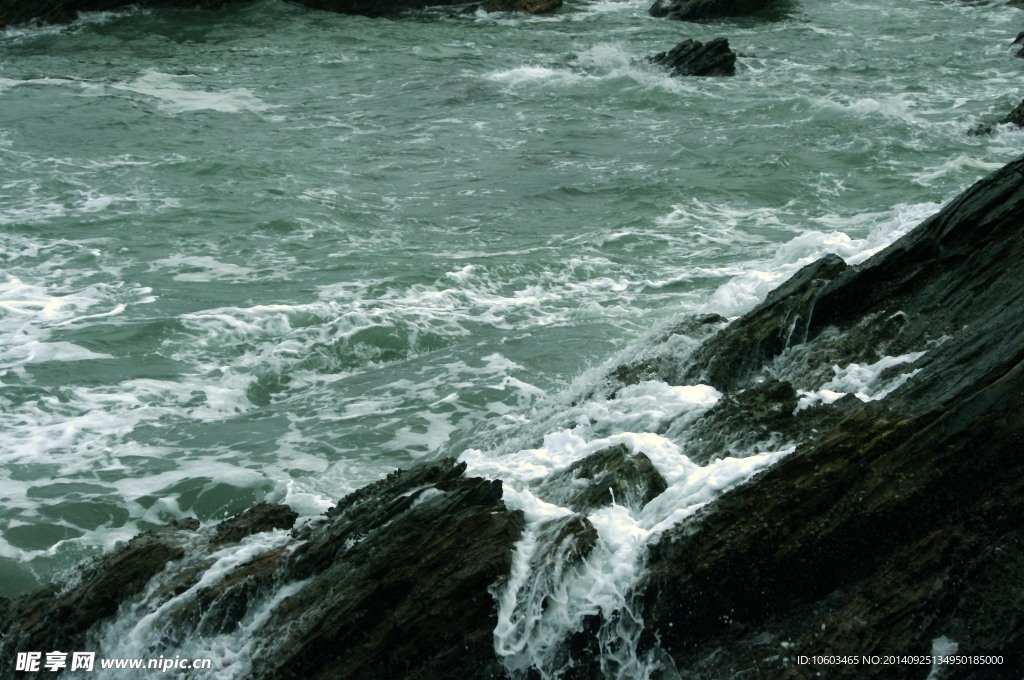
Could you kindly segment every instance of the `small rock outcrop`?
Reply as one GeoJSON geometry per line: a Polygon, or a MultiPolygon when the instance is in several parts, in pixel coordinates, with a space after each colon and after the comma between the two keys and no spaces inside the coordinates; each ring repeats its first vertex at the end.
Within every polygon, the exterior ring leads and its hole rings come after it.
{"type": "Polygon", "coordinates": [[[503,671],[493,652],[493,631],[498,619],[491,590],[510,572],[513,546],[525,526],[521,513],[509,511],[502,502],[501,482],[464,477],[465,466],[450,459],[391,474],[388,478],[352,494],[331,511],[325,523],[311,529],[306,543],[298,548],[289,560],[288,573],[293,577],[313,579],[281,604],[258,637],[276,644],[259,666],[258,678],[316,678],[333,679],[377,677],[430,678],[458,677],[469,668],[477,678],[502,677],[503,671]]]}
{"type": "Polygon", "coordinates": [[[743,16],[753,14],[762,10],[771,4],[772,0],[656,0],[649,10],[650,15],[656,17],[666,17],[672,19],[690,21],[697,21],[727,17],[743,16]]]}
{"type": "Polygon", "coordinates": [[[970,130],[968,134],[973,136],[977,136],[991,134],[995,131],[996,126],[1010,124],[1020,127],[1024,127],[1024,99],[1009,114],[994,123],[983,123],[970,130]]]}
{"type": "Polygon", "coordinates": [[[235,543],[250,535],[278,529],[291,529],[299,515],[288,506],[284,505],[261,502],[241,513],[219,524],[210,540],[211,546],[217,546],[228,543],[235,543]]]}
{"type": "Polygon", "coordinates": [[[539,496],[547,500],[583,513],[615,503],[640,509],[667,488],[667,483],[644,453],[631,454],[626,446],[620,444],[599,451],[575,463],[561,472],[546,477],[538,486],[536,490],[539,496]]]}
{"type": "Polygon", "coordinates": [[[730,49],[727,38],[717,37],[705,43],[690,39],[682,41],[669,51],[659,53],[648,59],[653,63],[667,67],[676,76],[735,76],[737,55],[730,49]]]}

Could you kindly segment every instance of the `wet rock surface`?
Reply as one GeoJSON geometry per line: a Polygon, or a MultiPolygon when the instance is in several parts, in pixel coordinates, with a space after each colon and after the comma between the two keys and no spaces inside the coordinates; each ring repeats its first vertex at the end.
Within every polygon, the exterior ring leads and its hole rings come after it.
{"type": "Polygon", "coordinates": [[[249,509],[217,525],[216,530],[210,541],[211,546],[215,546],[239,541],[248,536],[277,529],[291,529],[299,515],[288,506],[284,505],[261,502],[249,509]]]}
{"type": "Polygon", "coordinates": [[[848,395],[830,405],[811,408],[797,412],[799,402],[797,392],[789,382],[771,378],[726,395],[694,424],[688,437],[687,454],[690,459],[702,465],[728,456],[741,457],[766,451],[777,450],[788,442],[807,440],[841,422],[851,410],[863,405],[855,396],[848,395]]]}
{"type": "Polygon", "coordinates": [[[797,655],[930,654],[934,641],[944,637],[958,643],[958,654],[998,654],[1005,658],[1001,668],[948,667],[942,677],[1020,677],[1024,672],[1024,590],[1020,586],[1024,556],[1017,518],[1024,506],[1024,329],[1024,238],[1019,217],[1024,211],[1024,157],[979,182],[923,224],[860,267],[825,260],[806,268],[749,314],[726,328],[696,351],[687,377],[705,379],[732,395],[706,414],[709,432],[752,390],[775,391],[780,410],[753,416],[768,431],[787,432],[786,416],[794,395],[780,383],[765,382],[784,374],[789,381],[820,380],[822,359],[839,364],[868,360],[883,352],[921,350],[927,353],[912,365],[918,373],[882,401],[863,403],[848,396],[838,423],[819,422],[819,433],[796,432],[797,451],[671,530],[650,550],[650,571],[637,590],[643,602],[648,646],[659,641],[682,677],[721,678],[742,676],[801,677],[820,671],[835,677],[922,677],[921,666],[812,667],[795,664],[797,655]]]}
{"type": "MultiPolygon", "coordinates": [[[[794,445],[794,453],[663,533],[646,556],[647,571],[629,599],[643,625],[639,653],[660,660],[665,678],[805,677],[820,670],[836,677],[920,678],[921,665],[801,667],[798,655],[928,655],[937,641],[954,640],[959,655],[1001,655],[1000,667],[951,666],[941,678],[1024,676],[1024,454],[1024,230],[1024,156],[971,187],[933,217],[862,265],[850,267],[832,255],[802,269],[748,314],[729,324],[716,315],[685,320],[661,333],[669,350],[610,372],[608,386],[658,378],[679,385],[705,382],[723,393],[712,408],[687,417],[687,455],[699,463],[794,445]],[[825,402],[812,398],[850,367],[869,365],[876,384],[825,402]]],[[[177,649],[190,636],[245,635],[253,678],[503,678],[509,676],[494,650],[499,601],[527,526],[523,512],[508,510],[499,481],[465,476],[466,465],[447,458],[394,473],[347,496],[325,514],[294,529],[295,512],[264,503],[218,525],[203,528],[193,519],[151,531],[83,566],[72,579],[0,605],[0,664],[9,669],[17,651],[95,648],[116,615],[162,612],[145,654],[177,649]]],[[[646,455],[617,444],[598,451],[530,488],[576,513],[530,524],[534,546],[514,603],[519,620],[534,620],[549,607],[551,594],[594,553],[601,540],[586,514],[615,503],[641,509],[668,486],[646,455]]],[[[632,611],[586,612],[554,649],[565,678],[602,677],[607,632],[632,611]]]]}
{"type": "MultiPolygon", "coordinates": [[[[501,482],[464,477],[465,466],[448,459],[393,473],[345,498],[321,519],[284,534],[296,519],[288,507],[262,504],[217,526],[201,529],[194,519],[144,533],[114,552],[89,564],[76,580],[0,604],[0,661],[7,670],[18,651],[93,649],[114,613],[127,609],[145,613],[161,608],[159,641],[172,650],[188,635],[227,635],[249,625],[254,658],[252,678],[468,677],[505,677],[492,646],[497,613],[493,592],[509,574],[514,545],[524,528],[523,516],[504,507],[501,482]],[[260,539],[273,531],[274,540],[260,539]]],[[[596,535],[583,518],[548,527],[545,534],[552,550],[588,553],[596,535]]],[[[148,650],[155,657],[165,649],[148,650]]]]}
{"type": "Polygon", "coordinates": [[[78,574],[62,585],[51,585],[7,603],[6,611],[0,610],[0,668],[5,672],[14,667],[15,651],[29,651],[83,649],[87,634],[95,625],[109,619],[116,613],[123,602],[141,593],[148,583],[171,562],[183,558],[199,524],[196,520],[183,520],[137,536],[114,552],[84,564],[78,574]]]}
{"type": "Polygon", "coordinates": [[[656,17],[665,17],[678,20],[696,21],[726,17],[743,16],[753,14],[762,10],[772,4],[772,0],[656,0],[649,10],[650,15],[656,17]]]}
{"type": "Polygon", "coordinates": [[[575,463],[563,471],[549,476],[538,485],[537,494],[553,503],[585,513],[615,503],[640,509],[667,488],[666,482],[644,453],[632,454],[626,446],[620,444],[594,453],[575,463]]]}
{"type": "MultiPolygon", "coordinates": [[[[1018,127],[1024,127],[1024,99],[1010,113],[993,123],[983,123],[971,129],[968,134],[975,136],[991,134],[995,132],[995,128],[1000,125],[1012,124],[1018,127]]],[[[1023,56],[1019,52],[1017,56],[1023,56]]],[[[1023,48],[1020,52],[1024,52],[1023,48]]],[[[1017,41],[1020,42],[1020,37],[1017,41]]]]}
{"type": "Polygon", "coordinates": [[[630,363],[621,365],[612,370],[608,380],[610,384],[620,386],[634,385],[647,380],[660,379],[672,383],[681,382],[686,359],[699,342],[721,328],[727,323],[727,319],[717,313],[687,318],[673,325],[654,338],[655,348],[651,356],[640,358],[630,363]]]}
{"type": "Polygon", "coordinates": [[[312,528],[309,542],[296,551],[292,560],[293,575],[306,575],[311,581],[277,608],[260,638],[277,642],[254,677],[267,678],[463,677],[470,668],[475,678],[502,677],[504,672],[494,655],[493,632],[497,619],[492,589],[510,573],[513,546],[524,526],[521,513],[507,510],[501,500],[501,482],[461,477],[465,465],[448,460],[398,473],[347,498],[334,509],[325,527],[312,528]]]}
{"type": "Polygon", "coordinates": [[[730,49],[727,39],[720,37],[704,43],[690,39],[684,40],[668,51],[659,53],[650,58],[650,62],[669,68],[673,76],[730,76],[736,73],[736,54],[730,49]]]}
{"type": "Polygon", "coordinates": [[[807,338],[814,306],[821,291],[848,268],[839,256],[829,255],[803,268],[769,294],[761,304],[702,345],[694,354],[682,378],[684,382],[709,384],[723,391],[733,390],[748,383],[753,375],[763,367],[766,361],[780,354],[787,346],[799,344],[807,338]]]}

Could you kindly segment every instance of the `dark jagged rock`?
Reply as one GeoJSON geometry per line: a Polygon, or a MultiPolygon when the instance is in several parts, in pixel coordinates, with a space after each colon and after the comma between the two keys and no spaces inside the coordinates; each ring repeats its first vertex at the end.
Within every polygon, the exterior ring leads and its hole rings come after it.
{"type": "Polygon", "coordinates": [[[1009,114],[994,123],[983,123],[970,130],[968,134],[974,136],[978,136],[992,134],[998,125],[1012,124],[1018,127],[1024,127],[1024,99],[1009,114]]]}
{"type": "Polygon", "coordinates": [[[74,20],[80,12],[107,11],[121,9],[131,6],[154,7],[214,9],[228,4],[236,4],[241,0],[0,0],[0,28],[36,21],[46,24],[57,23],[66,23],[74,20]]]}
{"type": "Polygon", "coordinates": [[[695,424],[688,437],[687,454],[690,459],[703,465],[716,458],[753,452],[757,452],[759,445],[767,448],[796,438],[794,424],[799,421],[792,416],[798,405],[798,395],[790,383],[777,380],[768,380],[736,393],[726,395],[695,424]]]}
{"type": "Polygon", "coordinates": [[[719,37],[704,43],[690,39],[682,41],[669,51],[659,53],[650,58],[651,62],[669,68],[674,76],[728,76],[735,75],[736,54],[730,49],[727,39],[719,37]]]}
{"type": "Polygon", "coordinates": [[[918,678],[923,669],[913,666],[814,667],[796,665],[797,655],[929,654],[934,640],[945,636],[959,643],[958,654],[1000,654],[1005,660],[1000,668],[949,667],[943,677],[1021,677],[1024,673],[1024,539],[1017,520],[1024,509],[1024,320],[1019,310],[1024,297],[1024,157],[979,182],[903,238],[862,265],[848,268],[829,263],[806,269],[753,312],[721,332],[697,352],[700,373],[739,390],[759,376],[782,370],[776,360],[784,351],[796,374],[826,358],[843,364],[877,352],[879,321],[900,319],[892,346],[928,350],[913,366],[921,371],[885,400],[852,407],[849,415],[747,484],[731,492],[665,534],[649,555],[650,572],[637,590],[643,601],[647,645],[661,644],[683,677],[802,677],[819,672],[838,677],[918,678]],[[757,358],[728,371],[714,352],[751,343],[757,358]],[[780,338],[780,331],[792,327],[795,334],[780,338]],[[767,316],[779,318],[774,331],[767,316]]]}
{"type": "MultiPolygon", "coordinates": [[[[503,503],[501,482],[464,477],[465,465],[448,459],[394,473],[345,497],[320,520],[263,543],[246,539],[256,533],[290,527],[297,515],[283,506],[262,504],[203,532],[195,520],[144,533],[115,552],[90,564],[75,583],[48,587],[13,601],[0,601],[0,662],[8,669],[18,651],[86,649],[105,621],[116,613],[161,611],[159,637],[149,641],[152,656],[178,648],[189,635],[212,636],[230,633],[285,588],[296,590],[278,604],[272,617],[255,630],[254,676],[269,678],[459,677],[502,678],[506,674],[494,654],[492,634],[498,617],[493,594],[510,572],[514,544],[524,528],[522,513],[509,511],[503,503]],[[231,544],[253,556],[210,576],[213,563],[233,554],[231,544]]],[[[583,517],[553,523],[542,531],[547,550],[586,556],[596,540],[596,532],[583,517]]],[[[562,568],[575,562],[539,552],[535,560],[562,568]]]]}
{"type": "Polygon", "coordinates": [[[726,17],[745,16],[761,11],[771,4],[772,0],[656,0],[649,10],[650,15],[656,17],[665,17],[678,20],[696,21],[726,17]]]}
{"type": "Polygon", "coordinates": [[[572,508],[578,512],[587,512],[610,504],[614,501],[620,505],[641,508],[666,489],[667,484],[647,456],[641,453],[631,454],[625,445],[620,444],[599,451],[575,463],[563,471],[549,476],[540,483],[536,490],[539,496],[552,502],[572,508]]]}
{"type": "Polygon", "coordinates": [[[615,368],[610,375],[613,382],[623,385],[634,385],[647,380],[660,379],[674,384],[680,373],[680,357],[671,347],[676,339],[691,340],[682,344],[690,349],[711,332],[727,323],[727,319],[718,314],[708,314],[685,319],[681,322],[673,325],[653,340],[659,351],[655,354],[615,368]]]}
{"type": "Polygon", "coordinates": [[[299,515],[288,506],[284,505],[261,502],[249,509],[219,524],[211,541],[211,545],[216,546],[226,543],[237,542],[248,536],[276,529],[291,529],[299,515]]]}
{"type": "Polygon", "coordinates": [[[311,541],[297,550],[289,574],[313,579],[300,591],[283,602],[258,637],[277,644],[260,663],[256,678],[357,678],[374,677],[431,678],[462,677],[468,672],[479,678],[501,677],[504,672],[494,655],[492,634],[497,621],[491,589],[510,572],[513,546],[524,526],[521,513],[507,510],[501,500],[501,482],[461,477],[466,466],[450,460],[398,473],[347,498],[332,513],[325,526],[314,529],[311,541]]]}
{"type": "Polygon", "coordinates": [[[683,379],[688,382],[705,382],[723,391],[730,391],[747,383],[753,374],[763,366],[766,360],[778,355],[788,346],[802,342],[807,336],[814,306],[821,291],[832,281],[846,270],[847,266],[841,258],[830,254],[802,269],[768,295],[765,300],[752,311],[723,330],[697,350],[683,379]]]}
{"type": "Polygon", "coordinates": [[[186,545],[200,524],[194,520],[184,520],[139,535],[117,550],[84,565],[76,579],[62,587],[51,585],[12,601],[0,623],[0,668],[12,669],[16,651],[83,649],[87,633],[95,625],[112,617],[124,601],[140,593],[154,576],[161,572],[169,562],[182,558],[186,553],[186,545]]]}

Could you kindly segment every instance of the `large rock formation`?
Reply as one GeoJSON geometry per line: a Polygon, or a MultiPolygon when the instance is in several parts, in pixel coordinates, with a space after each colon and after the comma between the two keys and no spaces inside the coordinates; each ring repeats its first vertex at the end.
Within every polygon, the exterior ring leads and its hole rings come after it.
{"type": "Polygon", "coordinates": [[[678,20],[697,21],[719,18],[749,15],[761,11],[771,4],[773,0],[656,0],[649,10],[650,15],[656,17],[665,17],[678,20]]]}
{"type": "MultiPolygon", "coordinates": [[[[254,678],[417,678],[502,677],[504,672],[494,655],[492,637],[497,615],[492,591],[510,572],[513,546],[524,526],[522,515],[503,506],[501,483],[463,476],[465,466],[448,459],[395,473],[346,497],[318,523],[297,529],[275,545],[243,544],[236,554],[252,556],[225,570],[210,568],[241,540],[261,532],[291,528],[297,515],[286,507],[263,504],[219,526],[201,529],[195,520],[144,533],[116,551],[87,565],[77,578],[0,605],[0,676],[10,672],[17,652],[92,649],[114,615],[161,610],[160,633],[149,652],[153,657],[179,644],[186,635],[214,636],[237,630],[245,618],[277,594],[295,591],[274,606],[273,615],[252,631],[256,653],[254,678]]],[[[553,535],[552,542],[560,546],[586,526],[553,535]]]]}
{"type": "MultiPolygon", "coordinates": [[[[884,400],[863,403],[849,396],[838,424],[803,433],[804,443],[792,455],[664,535],[650,553],[650,572],[639,589],[650,646],[660,642],[682,677],[807,677],[821,671],[831,677],[921,678],[932,668],[930,659],[913,664],[800,665],[799,656],[927,655],[953,641],[959,655],[1002,655],[1001,666],[950,665],[941,677],[1024,677],[1024,534],[1017,519],[1024,510],[1024,241],[1024,157],[973,186],[936,215],[860,267],[847,267],[831,257],[807,267],[757,308],[707,341],[694,355],[682,378],[707,381],[737,398],[776,377],[814,386],[833,365],[870,364],[885,354],[926,353],[900,370],[918,372],[884,400]]],[[[782,431],[814,409],[794,410],[792,392],[775,387],[786,408],[754,417],[782,431]]]]}
{"type": "Polygon", "coordinates": [[[682,41],[669,51],[659,53],[650,58],[651,62],[669,68],[674,76],[730,76],[735,74],[736,54],[730,49],[727,39],[720,37],[704,43],[690,39],[682,41]]]}

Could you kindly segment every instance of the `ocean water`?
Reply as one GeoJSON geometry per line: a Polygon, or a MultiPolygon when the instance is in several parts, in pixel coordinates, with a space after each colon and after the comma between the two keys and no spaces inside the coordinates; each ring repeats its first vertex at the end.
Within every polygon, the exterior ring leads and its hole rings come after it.
{"type": "MultiPolygon", "coordinates": [[[[593,608],[622,606],[644,541],[792,449],[786,447],[699,467],[685,458],[685,441],[661,424],[710,407],[720,395],[707,387],[644,383],[612,399],[581,399],[608,366],[643,353],[665,325],[697,311],[738,316],[801,266],[831,251],[856,264],[907,231],[970,183],[1021,153],[1024,133],[1005,128],[986,138],[965,134],[981,119],[1002,116],[1019,101],[1022,68],[1008,45],[1024,24],[1024,13],[995,3],[801,0],[766,18],[687,24],[650,18],[645,1],[570,0],[554,15],[540,17],[433,10],[391,20],[341,16],[267,0],[221,11],[140,11],[88,14],[70,26],[0,32],[0,595],[17,595],[148,527],[188,515],[214,522],[264,499],[289,503],[304,516],[320,513],[341,496],[395,468],[437,455],[462,456],[473,472],[507,480],[506,500],[535,523],[569,511],[536,499],[523,485],[610,443],[647,452],[672,487],[640,513],[615,505],[591,516],[604,541],[588,568],[564,583],[562,620],[541,619],[515,590],[529,581],[530,531],[517,548],[517,568],[501,606],[495,647],[512,668],[548,664],[553,641],[593,608]],[[742,53],[736,77],[677,79],[642,60],[684,39],[720,36],[742,53]]],[[[878,370],[917,358],[893,357],[871,366],[836,367],[836,379],[805,392],[805,406],[851,392],[872,400],[898,387],[874,383],[878,370]]],[[[606,643],[613,675],[637,677],[621,631],[606,643]]]]}

